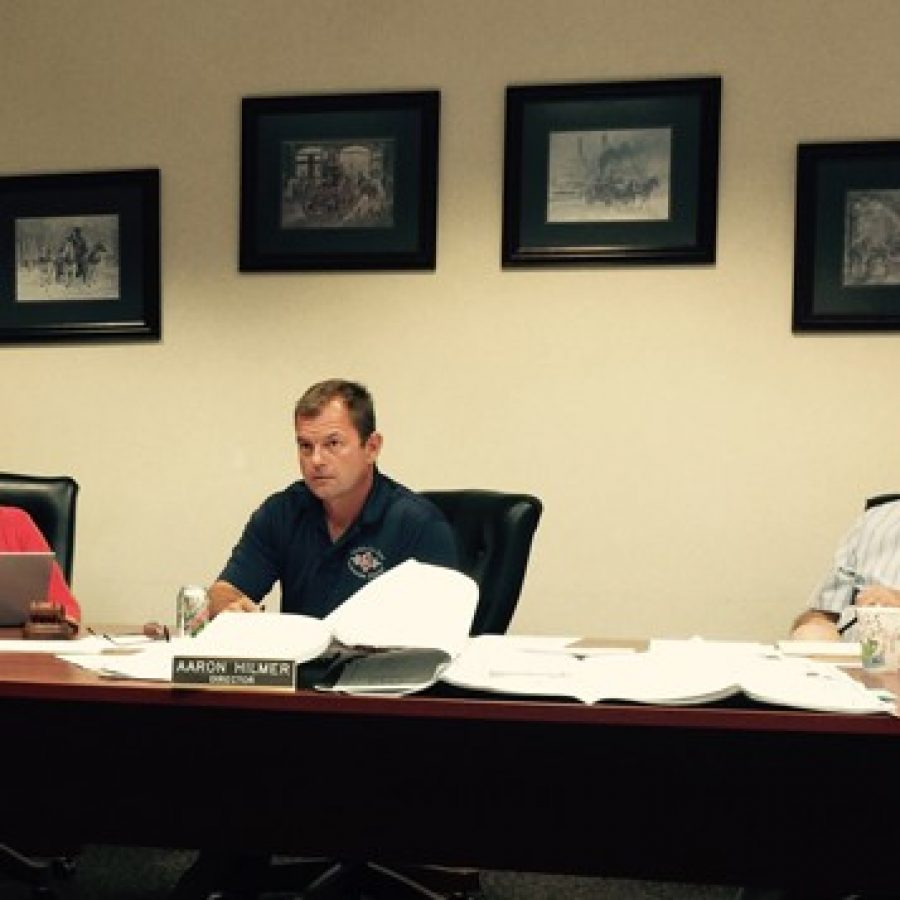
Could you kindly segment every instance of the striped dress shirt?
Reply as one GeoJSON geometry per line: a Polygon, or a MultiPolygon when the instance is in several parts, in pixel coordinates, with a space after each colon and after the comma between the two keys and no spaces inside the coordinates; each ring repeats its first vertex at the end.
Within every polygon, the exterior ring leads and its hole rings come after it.
{"type": "Polygon", "coordinates": [[[882,585],[893,588],[900,588],[900,500],[873,507],[860,516],[838,546],[832,567],[810,598],[810,608],[841,614],[851,605],[859,589],[872,585],[882,585]]]}

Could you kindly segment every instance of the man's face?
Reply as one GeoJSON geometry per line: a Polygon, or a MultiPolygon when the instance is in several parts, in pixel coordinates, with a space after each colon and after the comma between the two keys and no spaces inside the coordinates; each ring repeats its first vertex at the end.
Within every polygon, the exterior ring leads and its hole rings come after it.
{"type": "Polygon", "coordinates": [[[333,502],[342,498],[353,498],[358,493],[360,501],[367,493],[376,459],[381,446],[381,437],[376,431],[363,443],[343,401],[334,398],[313,418],[297,418],[295,425],[298,459],[305,483],[315,496],[324,502],[333,502]]]}

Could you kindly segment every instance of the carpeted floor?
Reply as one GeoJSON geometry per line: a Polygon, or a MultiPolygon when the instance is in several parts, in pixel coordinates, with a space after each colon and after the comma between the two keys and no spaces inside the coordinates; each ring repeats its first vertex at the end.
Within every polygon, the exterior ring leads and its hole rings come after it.
{"type": "MultiPolygon", "coordinates": [[[[164,900],[175,881],[193,859],[192,852],[136,848],[89,846],[79,856],[73,878],[62,884],[59,893],[61,900],[164,900]]],[[[736,892],[732,887],[674,884],[651,882],[498,872],[487,872],[482,877],[484,900],[640,900],[734,900],[736,892]]],[[[0,900],[32,900],[29,887],[0,882],[0,900]]],[[[286,900],[289,895],[277,895],[286,900]]]]}
{"type": "Polygon", "coordinates": [[[689,885],[627,880],[496,872],[483,874],[482,884],[486,900],[734,900],[737,891],[734,887],[689,885]]]}

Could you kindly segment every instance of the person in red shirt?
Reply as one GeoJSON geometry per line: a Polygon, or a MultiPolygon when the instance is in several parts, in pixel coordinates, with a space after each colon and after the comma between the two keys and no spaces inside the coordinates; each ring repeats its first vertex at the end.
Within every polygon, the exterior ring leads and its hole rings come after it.
{"type": "MultiPolygon", "coordinates": [[[[28,513],[16,507],[0,506],[0,551],[47,551],[51,549],[46,540],[28,513]]],[[[76,623],[80,621],[81,615],[80,606],[70,591],[58,564],[55,560],[52,566],[47,599],[50,603],[63,607],[66,618],[76,623]]]]}

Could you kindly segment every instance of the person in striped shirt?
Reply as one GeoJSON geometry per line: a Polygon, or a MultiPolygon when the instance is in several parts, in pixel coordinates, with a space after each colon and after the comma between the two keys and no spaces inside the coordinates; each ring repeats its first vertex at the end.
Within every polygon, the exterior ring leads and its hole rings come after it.
{"type": "Polygon", "coordinates": [[[839,544],[831,567],[810,598],[809,607],[797,617],[793,624],[791,636],[796,639],[815,640],[834,640],[853,637],[852,610],[855,605],[900,606],[900,500],[871,507],[860,516],[839,544]]]}

